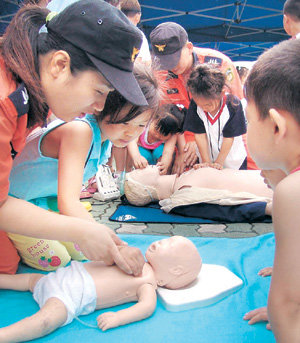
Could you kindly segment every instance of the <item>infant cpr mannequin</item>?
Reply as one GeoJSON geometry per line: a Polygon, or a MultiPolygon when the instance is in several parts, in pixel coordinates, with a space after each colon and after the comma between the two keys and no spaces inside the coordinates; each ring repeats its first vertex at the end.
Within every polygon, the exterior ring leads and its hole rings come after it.
{"type": "Polygon", "coordinates": [[[202,261],[197,249],[190,239],[180,236],[175,236],[155,242],[150,245],[145,254],[148,262],[144,264],[142,275],[136,277],[125,273],[116,266],[108,266],[100,262],[90,262],[84,263],[73,261],[71,266],[59,269],[55,272],[47,274],[30,274],[0,275],[0,288],[19,290],[29,290],[33,292],[33,296],[41,308],[37,313],[14,324],[0,329],[0,342],[17,342],[29,340],[43,336],[66,324],[81,315],[90,313],[97,309],[102,309],[134,301],[138,302],[131,307],[115,312],[107,312],[97,316],[98,327],[104,330],[147,318],[152,314],[156,307],[156,292],[157,286],[166,287],[170,289],[176,289],[186,286],[195,280],[201,269],[202,261]]]}

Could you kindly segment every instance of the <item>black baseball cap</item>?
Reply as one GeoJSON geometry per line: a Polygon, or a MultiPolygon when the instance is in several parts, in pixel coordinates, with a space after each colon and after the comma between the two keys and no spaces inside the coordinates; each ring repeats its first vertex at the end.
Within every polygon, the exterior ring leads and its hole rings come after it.
{"type": "Polygon", "coordinates": [[[170,70],[174,69],[177,65],[179,61],[181,53],[181,50],[188,41],[188,36],[186,30],[180,25],[174,22],[166,22],[158,25],[150,34],[150,39],[152,47],[152,50],[155,56],[155,60],[159,61],[159,68],[165,70],[170,70]]]}
{"type": "Polygon", "coordinates": [[[142,43],[142,36],[140,32],[127,18],[120,10],[102,0],[80,0],[70,5],[58,14],[53,16],[49,15],[50,20],[47,21],[46,26],[49,33],[53,32],[74,45],[84,51],[88,57],[105,78],[111,83],[114,88],[130,102],[139,106],[147,106],[148,104],[132,72],[134,62],[142,43]]]}

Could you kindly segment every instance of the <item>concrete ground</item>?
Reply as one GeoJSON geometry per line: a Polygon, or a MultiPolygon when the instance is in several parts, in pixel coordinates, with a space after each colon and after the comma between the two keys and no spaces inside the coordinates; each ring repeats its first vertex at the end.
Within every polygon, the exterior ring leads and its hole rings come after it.
{"type": "Polygon", "coordinates": [[[117,233],[124,234],[136,234],[163,235],[170,236],[174,235],[206,237],[216,237],[241,238],[252,237],[274,231],[271,223],[252,223],[254,224],[244,223],[214,224],[179,224],[157,223],[125,223],[110,221],[109,218],[115,211],[121,200],[115,200],[107,202],[104,202],[92,199],[87,199],[92,205],[92,210],[91,212],[96,221],[106,225],[112,229],[117,233]]]}

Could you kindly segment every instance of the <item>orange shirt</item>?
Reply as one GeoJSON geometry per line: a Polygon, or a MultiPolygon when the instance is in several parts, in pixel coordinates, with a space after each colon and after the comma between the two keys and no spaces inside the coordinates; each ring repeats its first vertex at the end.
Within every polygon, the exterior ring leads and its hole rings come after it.
{"type": "Polygon", "coordinates": [[[14,152],[20,152],[24,146],[26,137],[29,131],[27,128],[27,112],[29,108],[27,92],[24,86],[22,85],[16,89],[16,84],[11,74],[6,70],[4,62],[2,58],[0,58],[0,201],[5,200],[8,194],[9,186],[9,177],[12,166],[13,159],[12,154],[14,152]]]}

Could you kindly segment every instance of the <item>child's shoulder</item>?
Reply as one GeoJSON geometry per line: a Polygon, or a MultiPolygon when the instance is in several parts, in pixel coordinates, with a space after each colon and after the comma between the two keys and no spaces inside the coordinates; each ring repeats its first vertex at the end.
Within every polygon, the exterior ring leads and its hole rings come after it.
{"type": "Polygon", "coordinates": [[[280,241],[284,241],[289,240],[294,244],[299,242],[300,237],[294,233],[299,232],[300,210],[299,212],[300,204],[300,171],[298,171],[290,174],[281,181],[278,184],[275,189],[273,199],[273,212],[272,214],[274,226],[274,231],[276,235],[280,238],[280,241]]]}
{"type": "MultiPolygon", "coordinates": [[[[90,136],[92,131],[90,126],[86,121],[82,120],[73,120],[73,121],[65,123],[65,124],[61,126],[61,132],[62,130],[64,134],[70,133],[68,134],[76,134],[80,135],[81,138],[84,134],[90,136]]],[[[78,135],[77,138],[78,140],[78,135]]]]}
{"type": "Polygon", "coordinates": [[[300,170],[297,171],[292,173],[287,176],[281,181],[279,183],[276,187],[274,193],[274,199],[280,200],[281,199],[285,201],[293,201],[293,199],[299,198],[300,200],[300,170]]]}

